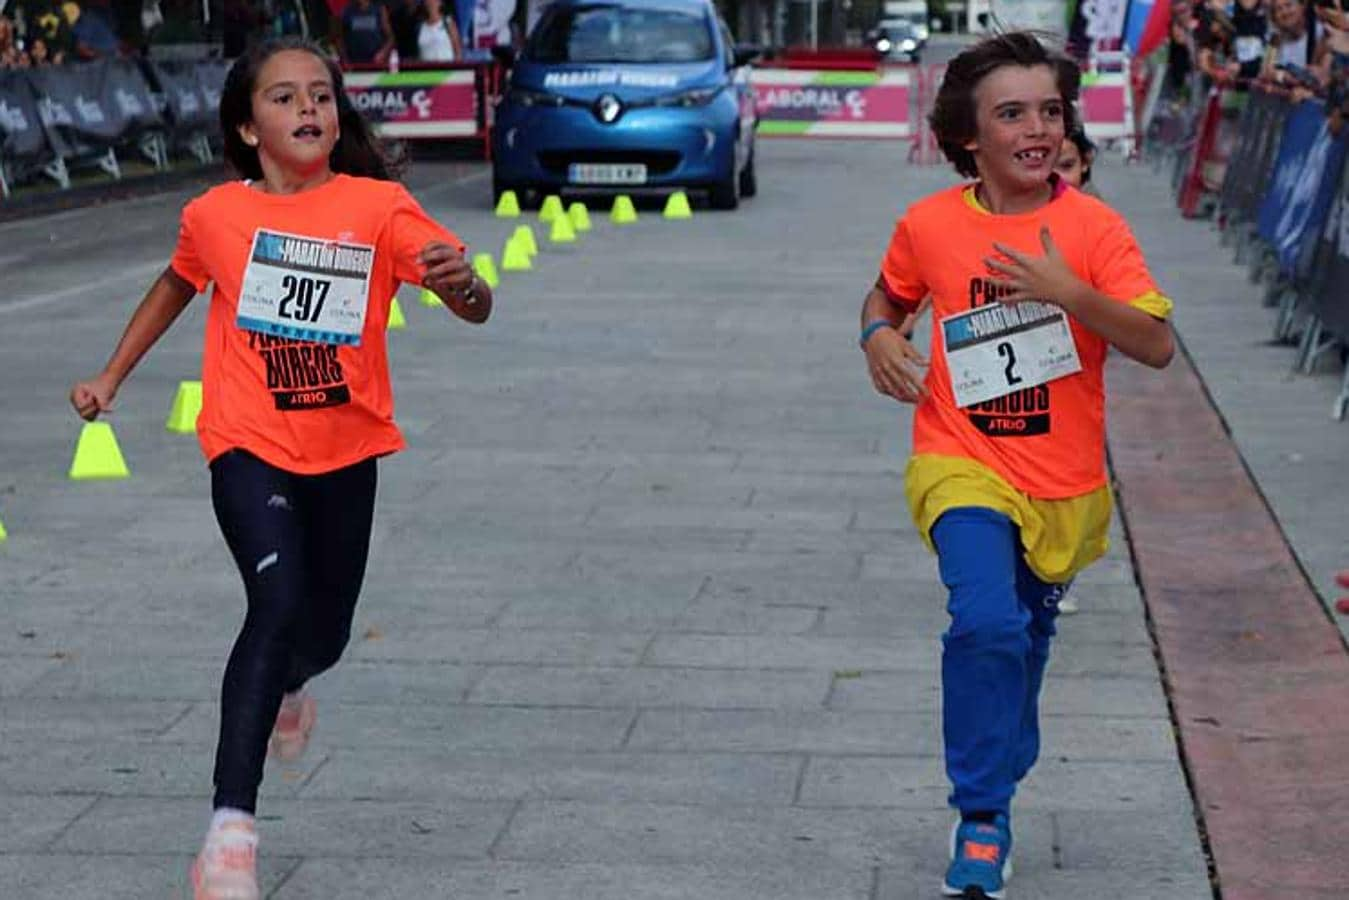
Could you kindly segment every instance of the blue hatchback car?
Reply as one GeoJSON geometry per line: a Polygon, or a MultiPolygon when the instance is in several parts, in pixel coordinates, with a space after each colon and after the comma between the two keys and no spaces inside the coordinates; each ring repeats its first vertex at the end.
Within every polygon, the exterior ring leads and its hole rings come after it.
{"type": "Polygon", "coordinates": [[[757,119],[748,68],[758,50],[736,46],[710,0],[555,0],[545,11],[513,64],[506,90],[496,110],[493,155],[494,195],[513,189],[531,200],[544,192],[663,192],[678,188],[706,192],[713,208],[729,209],[756,192],[754,141],[757,119]]]}

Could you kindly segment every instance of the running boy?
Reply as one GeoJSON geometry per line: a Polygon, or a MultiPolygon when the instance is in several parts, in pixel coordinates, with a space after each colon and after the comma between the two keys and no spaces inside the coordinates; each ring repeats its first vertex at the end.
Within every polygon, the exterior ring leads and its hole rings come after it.
{"type": "Polygon", "coordinates": [[[861,341],[875,389],[902,402],[915,402],[914,453],[906,470],[906,492],[916,526],[937,554],[951,621],[942,643],[943,731],[951,803],[959,812],[943,894],[968,898],[1002,898],[1012,846],[1010,807],[1016,784],[1029,772],[1039,752],[1038,699],[1063,586],[1104,552],[1112,502],[1104,465],[1104,364],[1108,346],[1159,369],[1171,360],[1170,302],[1158,292],[1125,221],[1100,201],[1064,186],[1052,173],[1063,139],[1072,126],[1080,73],[1070,61],[1051,54],[1029,33],[1010,33],[985,40],[957,56],[948,67],[930,119],[941,148],[960,174],[977,180],[939,192],[911,206],[897,224],[877,281],[863,302],[861,341]],[[894,326],[929,292],[934,300],[931,366],[894,326]]]}
{"type": "Polygon", "coordinates": [[[492,310],[492,293],[465,261],[460,240],[429,217],[396,181],[367,125],[345,96],[340,70],[313,45],[285,38],[254,46],[228,73],[220,109],[227,160],[244,179],[213,188],[184,207],[176,253],[139,306],[103,373],[72,388],[71,402],[90,421],[109,409],[120,385],[196,294],[214,284],[206,326],[199,438],[210,467],[215,515],[244,581],[248,611],[225,670],[214,778],[214,815],[191,874],[197,900],[257,900],[254,811],[268,748],[284,758],[300,755],[315,721],[315,704],[302,689],[309,679],[334,665],[346,646],[366,563],[376,486],[376,459],[404,447],[394,413],[384,337],[392,298],[400,282],[423,284],[466,322],[484,323],[492,310]]]}

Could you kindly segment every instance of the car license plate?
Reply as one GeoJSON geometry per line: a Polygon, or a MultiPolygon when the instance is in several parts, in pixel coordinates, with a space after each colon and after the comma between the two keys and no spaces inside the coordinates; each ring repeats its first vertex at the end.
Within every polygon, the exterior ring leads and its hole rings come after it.
{"type": "Polygon", "coordinates": [[[645,164],[601,164],[577,163],[569,166],[569,181],[578,184],[621,185],[645,184],[647,180],[647,168],[645,164]]]}

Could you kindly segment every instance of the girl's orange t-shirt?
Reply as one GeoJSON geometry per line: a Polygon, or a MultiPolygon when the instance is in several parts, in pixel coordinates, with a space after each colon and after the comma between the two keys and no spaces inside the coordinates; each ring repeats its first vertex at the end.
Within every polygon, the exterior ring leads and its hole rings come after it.
{"type": "Polygon", "coordinates": [[[339,174],[317,188],[292,195],[267,194],[241,181],[213,188],[184,207],[171,268],[202,293],[213,282],[202,361],[203,405],[198,421],[199,441],[208,461],[233,448],[244,449],[276,467],[299,474],[319,474],[402,449],[404,440],[393,419],[394,408],[385,339],[391,301],[400,282],[418,283],[424,273],[416,258],[428,241],[441,241],[464,251],[463,243],[431,218],[399,183],[339,174]],[[243,328],[236,323],[240,293],[258,229],[341,244],[373,246],[366,311],[359,345],[338,345],[271,335],[243,328]]]}
{"type": "Polygon", "coordinates": [[[1159,293],[1124,217],[1097,199],[1070,188],[1060,189],[1045,207],[1020,215],[992,215],[979,205],[968,185],[957,185],[914,204],[898,222],[880,270],[890,297],[912,310],[928,292],[932,297],[933,337],[926,386],[931,394],[915,408],[913,453],[968,458],[987,466],[1018,490],[1033,498],[1062,499],[1084,495],[1105,485],[1105,364],[1108,342],[1070,317],[1069,322],[1082,367],[1080,372],[963,409],[956,404],[939,325],[942,318],[998,301],[997,278],[984,261],[998,255],[993,245],[998,242],[1034,256],[1044,255],[1039,230],[1047,225],[1056,246],[1077,276],[1104,295],[1165,319],[1172,304],[1159,293]]]}

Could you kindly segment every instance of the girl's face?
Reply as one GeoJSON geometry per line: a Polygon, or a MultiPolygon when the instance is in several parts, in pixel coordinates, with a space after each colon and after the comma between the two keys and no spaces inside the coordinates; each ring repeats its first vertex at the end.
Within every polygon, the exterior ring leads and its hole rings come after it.
{"type": "Polygon", "coordinates": [[[302,50],[284,50],[274,54],[263,63],[255,80],[252,98],[252,121],[238,128],[244,142],[257,148],[265,172],[269,163],[280,172],[304,176],[310,175],[328,166],[330,155],[340,135],[336,98],[331,76],[326,64],[312,53],[302,50]]]}
{"type": "Polygon", "coordinates": [[[441,0],[424,0],[424,4],[428,17],[432,19],[439,18],[442,11],[442,5],[441,0]]]}
{"type": "Polygon", "coordinates": [[[975,88],[976,138],[965,146],[974,156],[979,175],[986,183],[1014,192],[1028,192],[1042,188],[1053,168],[1065,136],[1065,103],[1050,67],[1009,65],[996,69],[981,80],[975,88]]]}
{"type": "Polygon", "coordinates": [[[1054,171],[1067,183],[1077,188],[1081,188],[1083,183],[1084,171],[1089,164],[1082,156],[1075,142],[1069,139],[1063,139],[1054,171]]]}

